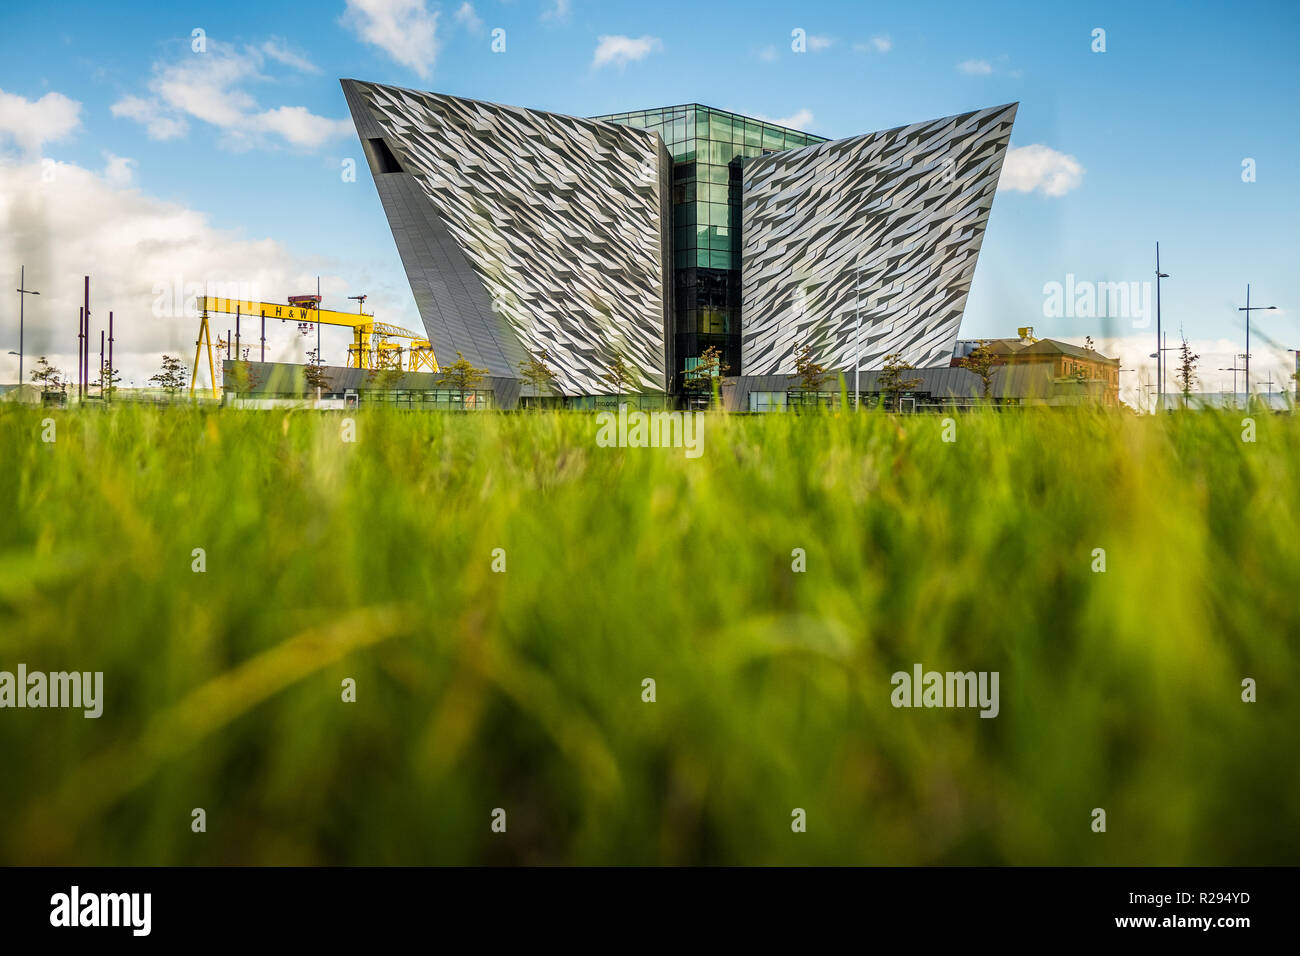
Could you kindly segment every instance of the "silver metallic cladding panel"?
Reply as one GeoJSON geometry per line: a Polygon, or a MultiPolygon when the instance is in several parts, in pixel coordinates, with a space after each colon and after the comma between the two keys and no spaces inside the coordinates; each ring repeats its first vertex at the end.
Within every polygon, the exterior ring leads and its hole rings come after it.
{"type": "Polygon", "coordinates": [[[441,362],[457,350],[495,375],[517,377],[527,352],[547,351],[561,390],[570,395],[609,392],[603,377],[617,352],[636,370],[642,389],[665,390],[671,337],[670,210],[671,158],[656,133],[608,123],[344,79],[343,85],[424,323],[441,362]],[[402,172],[383,172],[383,160],[368,147],[370,138],[383,138],[402,172]]]}
{"type": "Polygon", "coordinates": [[[794,374],[797,349],[807,341],[820,365],[852,370],[855,359],[855,309],[861,305],[861,368],[880,368],[885,357],[896,352],[916,366],[947,364],[953,350],[1017,108],[1013,104],[774,154],[745,164],[743,181],[742,364],[744,375],[794,374]]]}

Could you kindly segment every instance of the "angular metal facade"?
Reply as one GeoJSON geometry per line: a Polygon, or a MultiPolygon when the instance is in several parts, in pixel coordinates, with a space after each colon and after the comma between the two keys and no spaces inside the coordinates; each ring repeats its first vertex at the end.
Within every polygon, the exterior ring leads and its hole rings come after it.
{"type": "Polygon", "coordinates": [[[653,132],[585,119],[350,80],[341,81],[425,326],[441,362],[453,360],[456,351],[495,376],[518,378],[520,363],[545,349],[564,394],[601,394],[612,390],[603,377],[618,354],[634,369],[640,390],[664,391],[672,364],[671,159],[661,139],[653,132]]]}
{"type": "Polygon", "coordinates": [[[877,368],[893,352],[917,366],[946,364],[952,354],[1017,108],[1013,104],[778,153],[748,162],[743,172],[742,371],[745,376],[795,373],[796,351],[807,342],[820,365],[842,370],[877,368]],[[855,313],[860,309],[860,337],[855,331],[855,313]]]}

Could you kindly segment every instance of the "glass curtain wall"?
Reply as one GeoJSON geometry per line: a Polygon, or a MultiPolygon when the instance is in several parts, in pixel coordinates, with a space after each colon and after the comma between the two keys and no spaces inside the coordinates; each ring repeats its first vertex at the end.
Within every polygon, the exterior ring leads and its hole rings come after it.
{"type": "Polygon", "coordinates": [[[718,347],[730,375],[740,374],[741,248],[741,167],[744,159],[822,142],[826,139],[737,114],[694,104],[602,116],[597,119],[655,131],[661,135],[674,161],[673,201],[675,308],[675,336],[679,363],[673,389],[680,389],[682,373],[695,367],[701,354],[709,347],[718,347]]]}

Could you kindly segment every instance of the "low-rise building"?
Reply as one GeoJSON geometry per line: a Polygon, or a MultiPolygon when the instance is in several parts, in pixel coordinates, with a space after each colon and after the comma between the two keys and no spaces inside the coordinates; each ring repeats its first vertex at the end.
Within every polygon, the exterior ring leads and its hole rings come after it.
{"type": "Polygon", "coordinates": [[[1042,401],[1048,404],[1075,404],[1081,401],[1099,401],[1109,405],[1119,405],[1119,359],[1106,357],[1094,349],[1051,339],[1036,339],[1030,326],[1018,329],[1018,337],[983,340],[958,340],[951,364],[959,368],[982,341],[995,356],[996,365],[1040,370],[1038,374],[1019,376],[1023,381],[1007,383],[1015,385],[1010,394],[1042,401]],[[1021,386],[1032,386],[1033,394],[1026,394],[1021,386]]]}
{"type": "MultiPolygon", "coordinates": [[[[986,400],[983,378],[966,366],[966,360],[983,342],[994,357],[986,399],[998,404],[1067,406],[1093,403],[1118,407],[1119,360],[1105,356],[1095,350],[1051,339],[1035,339],[1030,328],[1023,328],[1017,338],[957,341],[950,364],[903,370],[897,380],[909,384],[895,395],[901,411],[970,406],[986,400]]],[[[800,378],[791,374],[724,379],[723,394],[727,409],[737,411],[767,411],[816,406],[836,408],[841,402],[839,376],[831,377],[815,391],[801,388],[800,378]]],[[[873,406],[881,401],[890,383],[882,370],[863,371],[856,377],[862,405],[873,406]]],[[[844,383],[849,405],[853,405],[854,376],[848,372],[844,383]]]]}

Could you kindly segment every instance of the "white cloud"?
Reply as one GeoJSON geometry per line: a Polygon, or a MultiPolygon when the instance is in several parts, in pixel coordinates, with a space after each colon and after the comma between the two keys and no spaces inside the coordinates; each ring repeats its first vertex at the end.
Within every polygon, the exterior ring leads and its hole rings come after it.
{"type": "Polygon", "coordinates": [[[836,42],[835,38],[823,35],[809,35],[807,38],[807,48],[813,52],[820,52],[829,48],[836,42]]]}
{"type": "Polygon", "coordinates": [[[111,105],[112,115],[132,119],[145,125],[148,137],[155,140],[167,140],[181,136],[187,131],[188,125],[184,118],[170,113],[156,100],[150,100],[134,96],[127,96],[111,105]]]}
{"type": "Polygon", "coordinates": [[[383,50],[396,62],[412,69],[423,79],[430,78],[437,55],[437,30],[438,12],[428,12],[425,0],[346,0],[346,9],[340,22],[351,30],[362,40],[383,50]]]}
{"type": "Polygon", "coordinates": [[[872,37],[868,42],[859,42],[854,44],[853,48],[855,52],[864,52],[868,53],[875,52],[883,54],[891,51],[893,47],[893,41],[889,36],[883,35],[872,37]]]}
{"type": "Polygon", "coordinates": [[[455,20],[472,33],[480,33],[484,27],[484,22],[477,14],[472,4],[466,0],[457,10],[455,14],[455,20]]]}
{"type": "MultiPolygon", "coordinates": [[[[258,298],[279,302],[288,294],[315,290],[315,275],[322,275],[322,292],[339,308],[347,308],[346,296],[364,287],[377,314],[396,325],[420,328],[401,275],[378,280],[350,262],[346,278],[336,262],[297,256],[277,240],[243,237],[214,227],[205,213],[147,195],[121,178],[131,161],[109,155],[107,168],[101,173],[72,164],[0,158],[0,261],[25,264],[27,281],[43,294],[26,305],[25,348],[27,370],[41,354],[71,374],[75,368],[77,311],[82,301],[82,275],[91,275],[92,334],[98,347],[98,331],[106,327],[109,309],[115,312],[115,362],[123,371],[123,380],[140,386],[157,370],[162,352],[182,356],[187,365],[193,355],[197,316],[154,311],[160,299],[172,306],[175,287],[187,295],[204,293],[208,283],[236,284],[258,298]]],[[[293,328],[274,328],[268,323],[268,360],[300,361],[315,339],[302,339],[293,328]]],[[[349,336],[346,330],[325,330],[326,359],[342,365],[349,336]]],[[[17,342],[17,309],[0,309],[0,340],[17,342]]],[[[9,381],[16,372],[16,357],[2,356],[0,379],[9,381]]],[[[248,323],[243,328],[243,343],[254,346],[257,334],[248,323]]],[[[222,317],[213,337],[226,334],[226,318],[222,317]]]]}
{"type": "Polygon", "coordinates": [[[969,75],[990,75],[993,71],[993,66],[988,60],[978,59],[968,59],[957,64],[956,69],[969,75]]]}
{"type": "Polygon", "coordinates": [[[238,87],[243,82],[261,78],[257,57],[235,52],[230,46],[213,42],[209,53],[199,55],[187,54],[180,61],[157,68],[150,85],[162,105],[216,126],[229,128],[238,126],[245,115],[257,106],[253,97],[238,87]]]}
{"type": "Polygon", "coordinates": [[[1024,192],[1037,192],[1057,198],[1082,185],[1085,169],[1075,157],[1054,150],[1042,144],[1034,144],[1026,146],[1011,148],[1006,155],[998,188],[1024,192]]]}
{"type": "Polygon", "coordinates": [[[267,80],[261,71],[267,56],[284,63],[283,57],[267,53],[267,45],[248,47],[241,53],[231,45],[210,40],[206,54],[184,54],[179,61],[155,64],[148,97],[125,96],[110,107],[113,115],[142,123],[151,139],[166,140],[186,134],[190,117],[215,126],[226,132],[220,142],[234,148],[248,148],[259,143],[258,134],[271,134],[298,148],[316,148],[331,139],[346,135],[353,129],[347,120],[318,116],[301,106],[282,106],[264,110],[242,87],[247,83],[267,80]]]}
{"type": "Polygon", "coordinates": [[[541,20],[559,20],[566,19],[569,15],[571,11],[571,5],[570,0],[553,0],[552,5],[542,13],[541,20]]]}
{"type": "Polygon", "coordinates": [[[133,168],[136,160],[117,156],[108,151],[103,152],[106,163],[103,175],[104,180],[111,185],[119,188],[129,186],[133,179],[133,168]]]}
{"type": "Polygon", "coordinates": [[[10,139],[26,154],[37,154],[45,143],[63,140],[79,127],[81,104],[57,92],[49,92],[34,102],[19,95],[0,90],[0,142],[10,139]]]}
{"type": "Polygon", "coordinates": [[[778,54],[775,45],[769,45],[761,50],[758,55],[761,60],[765,62],[775,62],[778,58],[778,54]]]}
{"type": "Polygon", "coordinates": [[[599,68],[611,63],[621,68],[630,62],[641,60],[651,53],[662,49],[662,43],[659,38],[648,35],[636,38],[619,35],[599,37],[592,64],[592,68],[599,68]]]}
{"type": "Polygon", "coordinates": [[[277,134],[293,145],[308,148],[315,148],[334,138],[349,135],[353,130],[353,124],[347,119],[331,119],[313,114],[303,106],[273,108],[251,117],[252,124],[259,129],[277,134]]]}
{"type": "Polygon", "coordinates": [[[267,56],[283,64],[306,73],[319,73],[320,69],[304,56],[293,51],[285,44],[277,39],[272,39],[263,43],[260,49],[267,56]]]}
{"type": "Polygon", "coordinates": [[[800,109],[790,116],[781,118],[774,118],[761,114],[754,114],[756,118],[769,123],[802,131],[808,131],[814,123],[814,114],[806,107],[800,109]]]}

